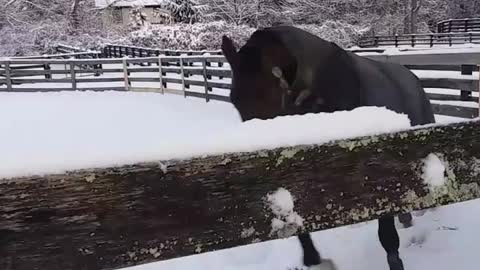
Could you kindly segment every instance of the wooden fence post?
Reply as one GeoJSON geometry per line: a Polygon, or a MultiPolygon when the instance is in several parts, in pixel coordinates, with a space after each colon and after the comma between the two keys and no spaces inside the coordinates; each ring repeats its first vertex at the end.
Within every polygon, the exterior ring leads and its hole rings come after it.
{"type": "MultiPolygon", "coordinates": [[[[205,59],[206,63],[206,67],[210,67],[212,66],[208,59],[205,59]]],[[[210,80],[212,79],[212,75],[211,75],[207,73],[206,78],[210,80]]],[[[210,87],[208,87],[208,91],[212,91],[212,88],[210,87]]]]}
{"type": "MultiPolygon", "coordinates": [[[[44,64],[43,67],[44,67],[44,71],[48,71],[51,70],[50,65],[48,64],[44,64]]],[[[52,77],[52,75],[50,74],[45,73],[45,78],[47,79],[51,79],[52,77]]]]}
{"type": "Polygon", "coordinates": [[[398,47],[398,34],[395,34],[395,47],[398,47]]]}
{"type": "Polygon", "coordinates": [[[125,91],[129,91],[130,84],[129,77],[127,62],[127,59],[125,58],[124,57],[122,61],[123,65],[124,77],[125,87],[125,91]]]}
{"type": "Polygon", "coordinates": [[[205,92],[205,96],[206,102],[208,102],[210,101],[208,84],[207,73],[206,59],[203,59],[202,63],[203,69],[204,84],[205,92]]]}
{"type": "Polygon", "coordinates": [[[164,88],[166,88],[166,82],[164,86],[163,78],[162,63],[162,56],[159,55],[158,58],[159,77],[159,81],[160,85],[161,93],[164,94],[164,88]]]}
{"type": "Polygon", "coordinates": [[[76,91],[77,90],[77,86],[75,70],[75,65],[73,61],[71,61],[69,62],[70,68],[70,73],[71,79],[72,91],[76,91]]]}
{"type": "MultiPolygon", "coordinates": [[[[461,75],[472,75],[474,66],[472,65],[461,65],[461,75]]],[[[460,92],[461,100],[463,101],[467,101],[471,100],[472,95],[471,91],[462,90],[461,88],[461,94],[460,92]]]]}
{"type": "Polygon", "coordinates": [[[186,87],[185,82],[184,69],[183,58],[181,57],[180,56],[179,61],[181,63],[179,63],[181,71],[182,88],[184,95],[184,97],[188,96],[186,94],[186,87]]]}
{"type": "MultiPolygon", "coordinates": [[[[185,65],[188,67],[192,65],[193,63],[193,61],[188,61],[187,63],[183,63],[185,67],[185,65]]],[[[189,73],[184,71],[184,76],[185,78],[189,78],[190,76],[190,74],[189,73]]],[[[186,84],[188,85],[185,85],[185,88],[188,89],[190,88],[190,85],[186,84]]],[[[188,57],[189,54],[187,52],[186,56],[188,57]]],[[[182,54],[180,54],[181,56],[182,58],[182,54]]]]}
{"type": "Polygon", "coordinates": [[[7,91],[12,91],[12,83],[11,72],[10,61],[7,61],[5,64],[5,76],[7,88],[7,91]]]}

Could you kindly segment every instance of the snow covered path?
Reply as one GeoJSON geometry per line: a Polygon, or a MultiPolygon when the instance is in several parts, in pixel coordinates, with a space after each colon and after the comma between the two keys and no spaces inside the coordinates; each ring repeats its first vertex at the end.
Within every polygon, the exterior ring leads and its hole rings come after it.
{"type": "MultiPolygon", "coordinates": [[[[45,169],[49,172],[91,166],[104,166],[160,158],[159,149],[173,153],[191,154],[190,149],[179,149],[183,145],[193,146],[198,141],[214,142],[221,138],[226,140],[209,146],[222,146],[227,148],[235,141],[248,139],[249,133],[238,133],[234,131],[266,133],[270,127],[263,124],[264,130],[258,130],[255,122],[240,129],[240,120],[232,105],[221,102],[206,103],[201,99],[146,93],[107,92],[103,93],[79,92],[62,92],[58,93],[0,93],[0,174],[4,176],[34,173],[45,169]]],[[[414,227],[400,230],[402,245],[401,253],[407,270],[423,270],[427,269],[444,270],[455,268],[461,270],[478,269],[476,251],[480,245],[480,234],[476,231],[480,224],[480,200],[439,209],[416,218],[414,227]]],[[[261,270],[284,270],[301,265],[301,251],[296,237],[162,262],[133,267],[128,270],[161,270],[165,269],[190,270],[261,270]]],[[[334,259],[340,270],[386,270],[387,266],[383,250],[377,239],[377,223],[375,221],[314,233],[314,239],[323,256],[334,259]]],[[[386,124],[381,130],[405,128],[405,117],[384,113],[385,119],[378,115],[379,110],[373,110],[369,122],[386,124]]],[[[255,143],[266,143],[275,138],[284,143],[298,143],[292,139],[299,136],[294,127],[283,139],[276,133],[261,138],[255,143]]],[[[295,118],[304,121],[326,121],[329,117],[295,118]]],[[[448,117],[439,117],[440,122],[456,120],[448,117]]],[[[258,145],[240,144],[241,147],[258,147],[258,145]]],[[[307,130],[324,133],[320,130],[312,128],[307,130]]],[[[348,132],[361,132],[351,128],[348,132]]],[[[368,109],[358,111],[367,114],[368,109]]],[[[367,122],[358,122],[359,127],[367,122]]],[[[333,133],[324,138],[337,135],[333,133]]]]}

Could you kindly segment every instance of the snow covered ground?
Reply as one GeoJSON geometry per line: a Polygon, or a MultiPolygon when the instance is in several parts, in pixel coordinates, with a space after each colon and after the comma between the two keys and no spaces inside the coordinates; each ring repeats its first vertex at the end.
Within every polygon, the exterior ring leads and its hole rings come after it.
{"type": "MultiPolygon", "coordinates": [[[[0,176],[9,176],[60,171],[70,169],[111,165],[158,159],[171,156],[213,151],[219,146],[228,151],[236,149],[251,150],[263,146],[273,147],[279,144],[287,145],[301,143],[324,142],[338,136],[363,135],[401,129],[407,127],[406,117],[380,109],[364,108],[351,113],[339,113],[335,116],[323,115],[299,117],[287,117],[274,121],[241,123],[237,113],[231,104],[213,101],[208,103],[200,99],[150,93],[100,92],[60,92],[56,93],[0,93],[0,176]],[[325,127],[319,128],[311,123],[325,123],[335,126],[338,131],[327,133],[325,127]],[[334,118],[341,119],[355,125],[340,125],[334,118]],[[251,133],[261,134],[256,141],[252,139],[251,133]],[[282,133],[276,131],[283,126],[282,133]]],[[[480,236],[476,231],[480,224],[480,202],[473,201],[438,209],[415,219],[415,227],[399,230],[402,242],[401,254],[407,270],[426,269],[445,270],[455,268],[464,270],[477,269],[476,251],[480,236]]],[[[193,269],[198,270],[233,269],[237,270],[284,269],[301,266],[301,250],[295,237],[183,258],[133,267],[127,270],[193,269]]],[[[365,223],[314,233],[314,242],[324,256],[334,259],[340,270],[383,270],[387,268],[384,252],[377,239],[377,223],[373,221],[365,223]]],[[[438,117],[442,122],[459,120],[448,117],[438,117]]]]}
{"type": "MultiPolygon", "coordinates": [[[[401,245],[400,253],[406,270],[449,270],[453,269],[464,270],[478,270],[477,252],[480,245],[480,236],[478,229],[480,222],[480,200],[476,200],[440,208],[433,211],[427,211],[422,217],[414,217],[414,227],[399,230],[401,245]]],[[[127,268],[125,270],[233,270],[283,270],[301,266],[301,249],[298,240],[293,237],[203,254],[127,268]]],[[[313,233],[313,240],[321,255],[334,260],[339,270],[388,270],[384,251],[377,239],[377,221],[369,222],[313,233]]]]}

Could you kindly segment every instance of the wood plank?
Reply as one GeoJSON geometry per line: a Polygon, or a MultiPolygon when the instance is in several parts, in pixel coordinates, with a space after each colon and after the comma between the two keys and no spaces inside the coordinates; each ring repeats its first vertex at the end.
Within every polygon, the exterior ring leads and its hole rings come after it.
{"type": "Polygon", "coordinates": [[[70,78],[54,78],[50,79],[44,78],[20,78],[22,79],[13,78],[12,81],[12,83],[17,84],[24,84],[43,83],[71,83],[71,82],[70,78]]]}
{"type": "Polygon", "coordinates": [[[455,124],[335,142],[327,144],[289,147],[255,152],[235,153],[180,160],[172,160],[108,168],[80,170],[61,174],[5,179],[0,181],[0,237],[2,241],[2,258],[9,270],[42,269],[47,265],[49,269],[114,269],[280,238],[304,232],[311,232],[375,219],[387,213],[395,214],[474,199],[480,197],[480,179],[477,168],[480,157],[480,122],[455,124]],[[266,197],[279,188],[287,189],[296,198],[294,210],[304,219],[302,227],[289,226],[289,230],[272,231],[271,222],[275,217],[266,203],[266,197]],[[446,186],[431,190],[420,177],[423,159],[435,152],[447,165],[446,186]]]}
{"type": "Polygon", "coordinates": [[[79,83],[91,83],[108,82],[124,82],[125,80],[125,79],[120,77],[116,78],[93,77],[91,78],[78,78],[77,81],[79,83]]]}
{"type": "Polygon", "coordinates": [[[427,97],[431,100],[451,101],[465,101],[478,102],[479,100],[479,98],[477,97],[469,96],[466,100],[462,100],[461,96],[460,95],[448,94],[429,93],[428,94],[427,92],[427,97]]]}
{"type": "Polygon", "coordinates": [[[455,117],[465,118],[472,119],[478,117],[478,108],[466,107],[457,106],[453,105],[443,104],[433,103],[432,101],[431,105],[434,113],[437,114],[455,117]]]}
{"type": "Polygon", "coordinates": [[[456,89],[468,91],[473,91],[478,92],[478,80],[470,79],[445,78],[420,78],[422,86],[425,88],[443,88],[456,89]]]}

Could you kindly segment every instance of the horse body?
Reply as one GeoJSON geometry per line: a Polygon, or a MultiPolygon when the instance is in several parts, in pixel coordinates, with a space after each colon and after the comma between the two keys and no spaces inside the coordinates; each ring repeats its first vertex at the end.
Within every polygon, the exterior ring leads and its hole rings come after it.
{"type": "Polygon", "coordinates": [[[349,52],[354,60],[354,66],[360,79],[365,98],[364,106],[385,106],[389,109],[399,113],[407,114],[411,122],[412,126],[434,123],[435,119],[430,102],[425,93],[419,79],[409,70],[405,67],[401,65],[389,63],[382,63],[369,59],[361,57],[349,52]]]}
{"type": "MultiPolygon", "coordinates": [[[[276,116],[349,110],[363,106],[376,106],[385,107],[396,112],[408,115],[412,125],[421,125],[435,122],[430,103],[417,77],[405,67],[397,64],[380,62],[365,58],[344,50],[332,43],[300,29],[289,26],[276,26],[255,31],[243,47],[237,52],[233,43],[227,36],[223,37],[222,50],[233,70],[232,87],[230,97],[244,122],[253,118],[270,119],[276,116]]],[[[391,270],[403,270],[403,264],[398,253],[399,239],[394,222],[394,217],[389,215],[379,218],[378,237],[387,254],[387,260],[391,270]]],[[[321,264],[322,260],[314,246],[309,234],[303,234],[299,237],[304,253],[304,264],[308,266],[321,264]]],[[[408,214],[399,216],[401,222],[408,226],[412,216],[408,214]]]]}
{"type": "Polygon", "coordinates": [[[362,106],[384,106],[393,111],[407,114],[413,126],[435,122],[430,103],[417,77],[409,70],[401,65],[375,61],[344,50],[333,43],[324,40],[314,35],[290,26],[279,26],[281,27],[269,28],[257,32],[262,35],[272,35],[278,38],[295,59],[297,67],[296,77],[291,86],[294,89],[310,89],[316,98],[321,97],[324,101],[325,106],[316,110],[331,112],[341,110],[349,110],[362,106]]]}

